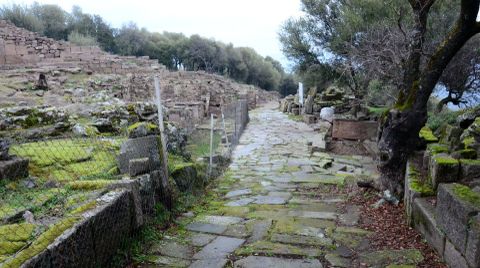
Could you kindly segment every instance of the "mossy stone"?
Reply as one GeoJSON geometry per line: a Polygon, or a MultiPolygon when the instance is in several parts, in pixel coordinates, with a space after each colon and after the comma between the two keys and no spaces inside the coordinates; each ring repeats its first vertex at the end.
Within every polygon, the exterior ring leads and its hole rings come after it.
{"type": "Polygon", "coordinates": [[[3,241],[25,241],[29,239],[32,235],[33,231],[35,230],[35,226],[34,224],[24,223],[19,223],[21,224],[16,224],[6,225],[0,226],[0,242],[3,241]]]}
{"type": "Polygon", "coordinates": [[[459,184],[455,184],[453,188],[453,191],[455,194],[457,196],[462,200],[467,202],[473,205],[478,208],[480,208],[480,193],[474,191],[470,188],[467,186],[459,184]]]}
{"type": "Polygon", "coordinates": [[[438,142],[438,138],[435,136],[430,128],[426,126],[425,126],[420,130],[419,135],[419,137],[423,139],[425,142],[429,143],[433,143],[438,142]]]}

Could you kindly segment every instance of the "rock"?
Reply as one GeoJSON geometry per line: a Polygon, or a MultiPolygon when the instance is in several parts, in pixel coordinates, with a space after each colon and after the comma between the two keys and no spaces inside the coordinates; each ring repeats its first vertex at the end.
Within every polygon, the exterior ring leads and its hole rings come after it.
{"type": "Polygon", "coordinates": [[[199,176],[195,167],[194,163],[187,163],[175,167],[171,172],[171,176],[174,180],[179,190],[183,192],[189,192],[198,189],[202,188],[204,184],[203,177],[199,176]]]}
{"type": "Polygon", "coordinates": [[[147,173],[153,168],[148,157],[143,158],[131,159],[130,158],[129,165],[129,175],[132,177],[147,173]]]}
{"type": "Polygon", "coordinates": [[[463,268],[469,268],[469,267],[465,259],[462,255],[448,239],[447,238],[445,246],[445,250],[443,254],[443,258],[445,262],[450,266],[448,267],[463,268]]]}
{"type": "Polygon", "coordinates": [[[72,127],[72,131],[75,136],[80,137],[93,137],[99,134],[99,131],[94,127],[86,125],[83,125],[79,123],[77,123],[72,127]]]}
{"type": "Polygon", "coordinates": [[[229,254],[233,252],[246,241],[243,239],[220,236],[216,238],[211,242],[207,245],[200,251],[193,256],[194,259],[205,259],[224,258],[228,256],[229,254]]]}
{"type": "Polygon", "coordinates": [[[322,93],[321,97],[323,101],[339,101],[343,99],[344,94],[343,90],[342,90],[335,86],[331,86],[322,92],[322,93]]]}
{"type": "Polygon", "coordinates": [[[224,268],[228,261],[228,259],[224,258],[211,258],[213,259],[208,259],[198,260],[192,263],[189,267],[190,268],[224,268]]]}
{"type": "Polygon", "coordinates": [[[164,255],[165,256],[177,258],[182,259],[191,259],[193,255],[193,248],[190,246],[178,243],[179,242],[171,241],[166,240],[168,241],[163,241],[158,244],[154,245],[150,250],[151,253],[164,255]]]}
{"type": "Polygon", "coordinates": [[[480,215],[477,215],[471,220],[470,227],[468,231],[468,236],[466,248],[465,258],[468,264],[472,267],[480,267],[480,215]]]}
{"type": "Polygon", "coordinates": [[[216,238],[216,236],[208,234],[199,233],[197,234],[193,234],[191,238],[190,236],[190,240],[193,246],[200,247],[202,247],[209,243],[214,239],[216,238]]]}
{"type": "Polygon", "coordinates": [[[429,169],[431,177],[431,185],[435,190],[440,183],[449,182],[455,182],[459,180],[460,168],[459,161],[453,158],[446,154],[438,154],[434,156],[430,159],[430,165],[429,169]]]}
{"type": "Polygon", "coordinates": [[[228,216],[205,216],[205,217],[202,221],[212,224],[219,225],[226,225],[237,224],[243,221],[243,218],[228,216]]]}
{"type": "Polygon", "coordinates": [[[33,213],[27,210],[23,214],[23,216],[22,216],[26,223],[33,224],[35,224],[36,223],[34,217],[33,213]]]}
{"type": "Polygon", "coordinates": [[[462,181],[466,181],[466,182],[475,180],[480,179],[480,160],[460,159],[460,177],[462,181]]]}
{"type": "Polygon", "coordinates": [[[112,133],[116,131],[113,125],[112,121],[107,118],[100,118],[96,119],[92,125],[92,126],[96,127],[99,132],[104,133],[112,133]]]}
{"type": "Polygon", "coordinates": [[[227,228],[226,226],[213,224],[203,223],[199,222],[195,222],[186,226],[186,229],[192,231],[200,232],[204,233],[221,234],[225,232],[227,228]]]}
{"type": "Polygon", "coordinates": [[[312,114],[313,112],[314,97],[310,95],[308,95],[305,101],[304,108],[305,114],[312,114]]]}
{"type": "MultiPolygon", "coordinates": [[[[471,215],[474,215],[480,211],[480,205],[471,202],[469,197],[477,195],[466,186],[454,183],[452,184],[441,184],[438,188],[436,212],[438,225],[443,231],[454,246],[461,252],[465,252],[467,240],[467,232],[471,219],[471,215]]],[[[480,196],[478,198],[480,201],[480,196]]]]}
{"type": "Polygon", "coordinates": [[[0,139],[0,161],[9,160],[9,154],[10,142],[4,139],[0,139]]]}
{"type": "Polygon", "coordinates": [[[416,230],[420,232],[430,245],[441,255],[444,251],[445,245],[445,235],[438,225],[435,216],[435,207],[428,202],[425,198],[415,198],[412,208],[412,223],[416,230]]]}
{"type": "Polygon", "coordinates": [[[244,195],[248,195],[252,193],[253,192],[249,189],[239,189],[241,190],[236,190],[228,192],[225,196],[225,198],[231,198],[244,195]]]}
{"type": "Polygon", "coordinates": [[[141,138],[129,139],[122,144],[120,149],[120,153],[117,158],[119,165],[120,172],[123,174],[129,172],[129,161],[132,159],[145,158],[149,158],[150,164],[154,167],[159,167],[160,170],[161,165],[159,148],[161,148],[160,145],[159,137],[155,136],[147,136],[141,138]]]}
{"type": "Polygon", "coordinates": [[[234,265],[235,268],[284,268],[288,267],[303,268],[323,268],[322,264],[316,259],[292,259],[273,257],[253,256],[249,256],[245,258],[237,261],[236,261],[234,265]]]}
{"type": "Polygon", "coordinates": [[[16,157],[12,157],[8,160],[4,161],[0,161],[0,180],[8,179],[12,180],[29,177],[28,176],[28,168],[29,160],[27,159],[23,159],[16,157]]]}
{"type": "Polygon", "coordinates": [[[32,189],[37,187],[37,185],[35,181],[36,180],[30,179],[26,179],[22,181],[22,184],[28,189],[32,189]]]}
{"type": "Polygon", "coordinates": [[[334,109],[331,107],[324,107],[326,108],[322,108],[320,114],[320,118],[325,121],[332,123],[334,118],[334,109]]]}
{"type": "Polygon", "coordinates": [[[474,122],[477,117],[480,117],[480,108],[477,107],[476,109],[469,111],[468,111],[457,117],[456,121],[459,126],[464,129],[466,129],[474,122]]]}
{"type": "Polygon", "coordinates": [[[248,243],[253,243],[262,240],[267,234],[272,224],[272,220],[263,220],[261,221],[255,221],[252,226],[252,234],[248,240],[248,243]]]}
{"type": "Polygon", "coordinates": [[[159,135],[160,132],[158,127],[157,126],[157,125],[145,122],[140,122],[132,125],[128,127],[128,134],[129,138],[135,138],[153,135],[159,135]]]}

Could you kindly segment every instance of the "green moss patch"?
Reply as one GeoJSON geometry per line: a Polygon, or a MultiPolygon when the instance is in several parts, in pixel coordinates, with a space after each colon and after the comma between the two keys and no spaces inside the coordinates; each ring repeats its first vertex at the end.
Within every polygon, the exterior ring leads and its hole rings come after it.
{"type": "Polygon", "coordinates": [[[432,155],[435,155],[441,153],[448,153],[449,149],[448,150],[448,146],[441,144],[430,144],[427,146],[427,150],[431,152],[432,155]]]}
{"type": "Polygon", "coordinates": [[[6,225],[0,226],[0,241],[26,241],[31,238],[32,234],[35,229],[35,225],[27,223],[19,223],[21,224],[16,224],[6,225]]]}
{"type": "Polygon", "coordinates": [[[70,212],[71,216],[72,215],[80,214],[84,212],[92,209],[96,207],[97,203],[96,200],[94,200],[92,201],[82,205],[71,211],[70,212]]]}
{"type": "Polygon", "coordinates": [[[111,180],[85,180],[83,181],[76,181],[67,183],[66,186],[74,190],[95,190],[104,188],[109,185],[115,182],[111,180]]]}
{"type": "Polygon", "coordinates": [[[453,190],[456,196],[457,196],[462,200],[467,202],[477,207],[480,207],[480,194],[472,190],[467,186],[459,184],[455,184],[453,188],[453,190]]]}
{"type": "Polygon", "coordinates": [[[443,165],[454,166],[459,164],[459,161],[456,159],[449,157],[435,157],[434,159],[437,164],[439,165],[443,165]]]}
{"type": "Polygon", "coordinates": [[[12,258],[3,263],[3,268],[9,268],[20,267],[24,262],[37,255],[41,253],[50,244],[59,236],[66,230],[72,227],[79,219],[75,217],[70,217],[62,220],[51,226],[48,230],[43,233],[36,239],[25,249],[21,251],[12,258]]]}
{"type": "Polygon", "coordinates": [[[6,255],[13,254],[17,252],[21,249],[26,245],[26,242],[20,242],[4,241],[0,241],[0,255],[6,255]]]}
{"type": "Polygon", "coordinates": [[[421,194],[421,196],[431,196],[435,194],[435,193],[431,185],[426,181],[422,181],[420,177],[421,175],[414,167],[410,166],[409,172],[410,184],[410,189],[421,194]]]}
{"type": "Polygon", "coordinates": [[[423,139],[425,141],[429,143],[436,142],[438,142],[438,138],[435,136],[430,128],[426,126],[425,126],[420,130],[419,135],[419,137],[423,139]]]}

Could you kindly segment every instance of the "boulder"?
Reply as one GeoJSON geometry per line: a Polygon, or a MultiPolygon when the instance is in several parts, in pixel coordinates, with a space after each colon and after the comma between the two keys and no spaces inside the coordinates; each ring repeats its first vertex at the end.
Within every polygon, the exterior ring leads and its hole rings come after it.
{"type": "Polygon", "coordinates": [[[456,121],[459,126],[464,129],[468,128],[475,120],[478,117],[480,117],[480,107],[477,107],[476,109],[469,111],[468,111],[457,117],[456,121]]]}
{"type": "Polygon", "coordinates": [[[324,107],[326,108],[322,108],[320,114],[320,118],[325,121],[332,123],[334,118],[334,109],[331,107],[324,107]]]}
{"type": "Polygon", "coordinates": [[[143,158],[147,158],[150,160],[151,170],[157,170],[161,169],[161,165],[160,152],[161,145],[159,136],[147,136],[144,137],[129,139],[122,144],[120,149],[120,153],[117,159],[119,163],[119,169],[122,174],[129,172],[129,167],[130,160],[134,159],[143,158]]]}
{"type": "Polygon", "coordinates": [[[98,118],[91,124],[101,133],[112,133],[116,131],[111,120],[107,118],[98,118]]]}
{"type": "Polygon", "coordinates": [[[145,122],[138,122],[128,127],[128,134],[129,138],[135,138],[147,136],[152,135],[157,135],[160,133],[158,128],[157,125],[145,122]]]}
{"type": "Polygon", "coordinates": [[[23,178],[28,177],[28,167],[29,161],[28,159],[24,159],[17,157],[13,156],[15,157],[10,157],[9,160],[0,161],[0,180],[8,179],[10,180],[14,180],[23,178]]]}
{"type": "Polygon", "coordinates": [[[3,139],[0,139],[0,161],[8,160],[9,158],[9,150],[10,144],[7,140],[3,139]]]}
{"type": "Polygon", "coordinates": [[[329,86],[322,94],[322,100],[327,101],[334,101],[341,100],[343,99],[344,93],[342,90],[335,86],[329,86]]]}
{"type": "Polygon", "coordinates": [[[460,169],[459,160],[455,159],[444,153],[440,153],[431,157],[430,162],[429,169],[431,180],[432,188],[436,189],[440,183],[451,182],[457,182],[459,179],[460,169]]]}

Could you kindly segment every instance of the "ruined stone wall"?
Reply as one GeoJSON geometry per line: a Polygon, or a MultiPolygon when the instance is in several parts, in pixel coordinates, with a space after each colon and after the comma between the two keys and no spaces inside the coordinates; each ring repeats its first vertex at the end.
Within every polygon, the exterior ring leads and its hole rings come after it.
{"type": "Polygon", "coordinates": [[[95,72],[119,74],[123,74],[137,72],[144,72],[154,70],[161,68],[157,61],[149,59],[149,57],[128,57],[113,55],[103,51],[97,46],[78,46],[65,41],[58,41],[18,27],[4,20],[0,20],[0,69],[14,69],[20,66],[47,66],[52,65],[60,67],[82,67],[87,70],[95,72]]]}

